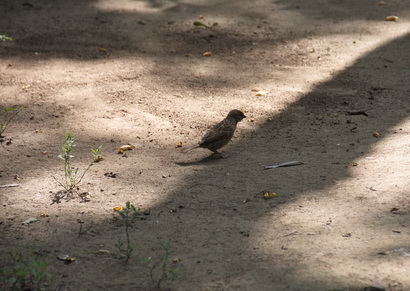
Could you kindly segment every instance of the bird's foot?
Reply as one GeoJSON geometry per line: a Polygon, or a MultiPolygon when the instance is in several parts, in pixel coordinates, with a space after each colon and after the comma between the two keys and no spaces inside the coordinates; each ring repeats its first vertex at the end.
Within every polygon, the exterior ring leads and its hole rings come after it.
{"type": "Polygon", "coordinates": [[[226,158],[229,157],[228,155],[224,154],[223,155],[224,151],[217,150],[211,155],[216,159],[226,158]]]}

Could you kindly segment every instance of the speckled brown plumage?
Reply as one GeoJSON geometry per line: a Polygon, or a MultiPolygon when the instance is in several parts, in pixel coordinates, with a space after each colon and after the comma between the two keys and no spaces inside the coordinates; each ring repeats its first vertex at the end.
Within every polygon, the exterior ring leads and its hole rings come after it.
{"type": "Polygon", "coordinates": [[[236,129],[237,123],[246,117],[243,112],[235,109],[230,111],[225,119],[220,122],[208,130],[202,138],[200,142],[183,148],[181,152],[187,152],[196,148],[206,148],[216,153],[220,153],[219,150],[227,144],[232,138],[236,129]]]}

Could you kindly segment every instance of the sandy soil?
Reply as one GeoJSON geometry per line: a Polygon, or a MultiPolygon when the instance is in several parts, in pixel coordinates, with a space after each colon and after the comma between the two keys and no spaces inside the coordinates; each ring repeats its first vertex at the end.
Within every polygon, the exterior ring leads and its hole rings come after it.
{"type": "Polygon", "coordinates": [[[0,43],[0,107],[25,106],[4,134],[0,149],[0,185],[20,184],[12,188],[0,188],[0,267],[11,265],[8,252],[42,255],[54,279],[47,287],[54,290],[150,290],[156,287],[143,260],[149,257],[155,260],[163,254],[161,243],[170,240],[172,253],[167,269],[179,268],[176,279],[162,282],[161,289],[180,290],[365,290],[371,286],[387,290],[410,290],[410,200],[409,195],[410,133],[410,2],[405,0],[376,1],[292,0],[282,1],[144,0],[50,1],[2,0],[0,4],[0,32],[14,39],[0,43]],[[234,107],[246,113],[247,119],[240,123],[235,137],[225,149],[230,158],[214,160],[204,148],[182,155],[176,145],[198,141],[209,125],[219,121],[234,107]],[[63,162],[58,157],[68,131],[76,138],[73,165],[84,169],[92,158],[90,149],[102,144],[103,161],[93,166],[80,185],[78,193],[92,192],[91,201],[85,202],[75,193],[72,198],[59,194],[61,188],[53,178],[63,176],[63,162]],[[125,237],[125,228],[113,208],[128,201],[147,212],[130,231],[134,250],[127,264],[119,258],[118,239],[125,237]],[[264,170],[264,166],[289,161],[302,161],[300,166],[264,170]],[[118,148],[129,142],[137,148],[122,155],[117,153],[118,148]],[[66,263],[56,258],[64,253],[77,258],[73,263],[66,263]],[[82,236],[78,236],[81,223],[85,226],[92,222],[94,226],[82,236]],[[266,200],[260,195],[265,190],[278,195],[266,200]],[[399,15],[399,22],[383,21],[389,15],[399,15]],[[218,24],[212,28],[192,25],[196,20],[207,25],[218,24]],[[267,95],[256,96],[252,89],[265,90],[267,95]],[[38,219],[34,224],[22,225],[30,217],[38,219]],[[212,56],[204,57],[203,52],[213,52],[212,56]]]}

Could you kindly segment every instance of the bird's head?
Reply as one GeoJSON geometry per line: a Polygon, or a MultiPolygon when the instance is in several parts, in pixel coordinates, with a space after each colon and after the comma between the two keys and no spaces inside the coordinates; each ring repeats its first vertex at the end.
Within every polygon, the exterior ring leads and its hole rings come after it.
{"type": "Polygon", "coordinates": [[[241,110],[233,109],[235,110],[231,110],[228,114],[227,118],[229,118],[233,119],[237,122],[239,122],[245,118],[246,118],[246,117],[243,112],[239,111],[241,110]]]}

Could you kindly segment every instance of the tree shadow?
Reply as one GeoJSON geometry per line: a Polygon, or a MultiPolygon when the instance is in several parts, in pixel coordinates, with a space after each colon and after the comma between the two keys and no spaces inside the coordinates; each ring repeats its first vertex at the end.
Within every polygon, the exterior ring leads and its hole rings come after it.
{"type": "MultiPolygon", "coordinates": [[[[246,278],[251,284],[241,286],[246,291],[254,285],[262,289],[272,283],[279,288],[288,288],[302,277],[303,285],[315,289],[322,288],[326,279],[312,270],[303,270],[307,267],[298,263],[294,256],[303,254],[296,250],[280,254],[286,234],[282,232],[274,234],[271,241],[264,243],[266,248],[261,250],[252,249],[258,238],[244,241],[243,234],[260,236],[263,231],[260,225],[267,226],[267,216],[273,221],[281,221],[284,210],[288,212],[292,205],[326,197],[318,196],[317,191],[332,197],[331,189],[342,182],[355,177],[354,168],[356,161],[375,155],[375,147],[387,138],[400,134],[399,125],[407,120],[410,106],[409,53],[410,35],[405,35],[369,53],[329,81],[319,85],[259,128],[229,148],[235,155],[221,163],[208,163],[205,169],[198,175],[186,177],[186,185],[178,189],[163,202],[157,205],[154,209],[165,209],[169,204],[190,206],[181,215],[180,225],[181,233],[169,233],[179,244],[187,240],[184,230],[199,228],[189,235],[189,243],[200,247],[203,255],[216,253],[227,260],[222,263],[223,267],[202,281],[204,285],[229,277],[246,278]],[[263,165],[296,160],[305,162],[305,166],[263,171],[263,165]],[[271,190],[286,193],[286,197],[264,201],[262,197],[256,198],[253,194],[263,190],[271,190]],[[228,257],[241,257],[249,268],[230,264],[228,257]],[[274,277],[275,272],[283,275],[274,277]],[[264,264],[260,262],[270,257],[264,264]],[[306,278],[300,274],[310,274],[306,278]],[[291,269],[283,269],[284,265],[291,269]]],[[[374,235],[389,236],[390,230],[398,222],[387,217],[374,231],[374,235]]],[[[346,276],[335,274],[334,285],[327,288],[342,287],[352,288],[346,276]]],[[[368,250],[364,250],[363,259],[375,260],[377,252],[368,244],[368,250]]],[[[374,212],[356,220],[358,224],[365,224],[375,219],[378,213],[374,212]]],[[[275,224],[271,224],[268,232],[275,232],[275,224]]],[[[190,268],[202,268],[191,264],[190,268]]],[[[190,163],[177,163],[177,165],[185,165],[190,163]]],[[[399,221],[405,222],[403,216],[399,221]]],[[[288,232],[292,233],[290,224],[288,232]]]]}

